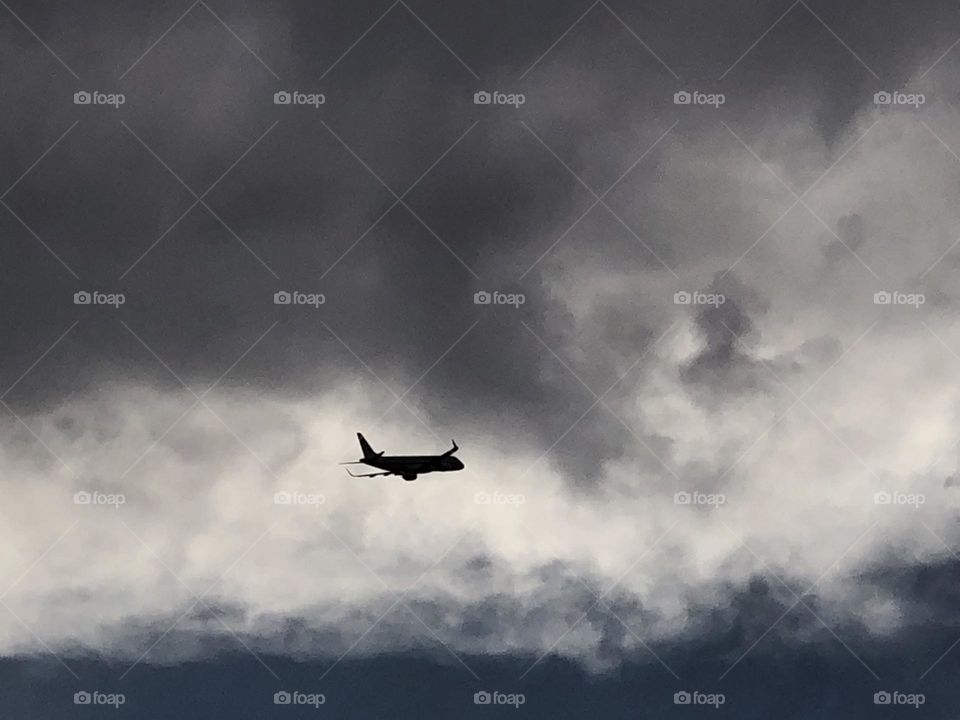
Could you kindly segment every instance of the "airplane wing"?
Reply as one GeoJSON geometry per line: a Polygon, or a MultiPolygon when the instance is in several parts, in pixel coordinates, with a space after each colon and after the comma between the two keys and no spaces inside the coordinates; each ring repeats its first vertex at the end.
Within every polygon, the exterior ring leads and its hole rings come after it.
{"type": "Polygon", "coordinates": [[[355,474],[351,472],[347,469],[348,474],[352,477],[370,477],[387,475],[394,474],[388,471],[382,472],[378,472],[366,474],[355,474]]]}

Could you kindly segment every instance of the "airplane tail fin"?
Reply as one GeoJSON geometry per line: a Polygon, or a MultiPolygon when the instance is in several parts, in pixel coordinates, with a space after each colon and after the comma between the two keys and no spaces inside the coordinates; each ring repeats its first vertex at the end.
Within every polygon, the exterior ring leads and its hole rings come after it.
{"type": "Polygon", "coordinates": [[[370,458],[378,456],[377,455],[361,433],[358,432],[357,435],[361,448],[363,452],[363,456],[365,459],[370,458]]]}

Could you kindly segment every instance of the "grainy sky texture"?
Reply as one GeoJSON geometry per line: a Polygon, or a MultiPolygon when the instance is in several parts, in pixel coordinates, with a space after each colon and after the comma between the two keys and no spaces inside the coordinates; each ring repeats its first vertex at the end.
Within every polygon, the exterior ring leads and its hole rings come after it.
{"type": "Polygon", "coordinates": [[[960,650],[958,534],[960,369],[960,13],[948,2],[513,0],[360,2],[219,0],[143,3],[0,2],[0,304],[0,498],[0,714],[3,718],[588,717],[955,718],[960,650]],[[442,453],[456,437],[466,470],[418,478],[350,478],[337,463],[358,458],[357,430],[386,453],[442,453]]]}

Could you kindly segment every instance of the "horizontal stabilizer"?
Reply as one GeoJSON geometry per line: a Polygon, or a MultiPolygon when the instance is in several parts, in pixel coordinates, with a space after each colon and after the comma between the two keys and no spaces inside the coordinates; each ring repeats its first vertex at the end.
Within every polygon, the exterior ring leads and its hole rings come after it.
{"type": "Polygon", "coordinates": [[[378,472],[366,474],[355,474],[349,471],[349,468],[347,471],[350,476],[359,478],[360,477],[369,477],[389,475],[393,473],[387,471],[383,472],[378,472]]]}

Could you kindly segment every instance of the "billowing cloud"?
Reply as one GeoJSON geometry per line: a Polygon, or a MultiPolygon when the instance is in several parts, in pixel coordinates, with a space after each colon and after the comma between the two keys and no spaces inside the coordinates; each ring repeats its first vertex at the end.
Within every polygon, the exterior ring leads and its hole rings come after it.
{"type": "MultiPolygon", "coordinates": [[[[263,16],[225,15],[235,37],[201,4],[121,81],[75,80],[15,25],[5,26],[6,58],[38,70],[3,77],[11,104],[0,149],[12,174],[1,222],[5,238],[3,401],[1,566],[10,583],[0,620],[0,652],[12,655],[52,650],[67,661],[90,652],[133,663],[168,663],[216,654],[236,641],[269,656],[336,658],[413,651],[438,642],[457,655],[563,656],[597,670],[629,658],[663,656],[682,643],[715,642],[727,668],[771,633],[778,643],[854,654],[919,628],[949,626],[955,507],[958,334],[954,324],[958,162],[949,44],[932,11],[924,22],[898,7],[879,12],[904,32],[881,44],[874,29],[801,2],[753,50],[750,44],[784,12],[769,2],[747,24],[716,7],[669,33],[662,10],[597,6],[541,60],[530,65],[582,13],[529,4],[530,17],[550,16],[528,48],[492,53],[477,35],[483,23],[454,32],[448,9],[396,6],[342,62],[329,67],[380,14],[285,7],[263,16]],[[336,463],[354,458],[355,430],[392,452],[440,451],[456,436],[467,471],[408,483],[346,477],[336,463]],[[118,110],[72,105],[72,92],[96,84],[125,91],[130,101],[118,110]],[[320,108],[273,105],[273,92],[294,87],[327,95],[320,108]],[[474,91],[498,88],[527,95],[519,108],[472,104],[474,91]],[[75,291],[124,292],[121,308],[75,305],[75,291]],[[697,89],[726,96],[721,107],[674,104],[673,93],[697,89]],[[900,89],[925,96],[922,105],[876,103],[874,93],[900,89]],[[275,304],[278,290],[324,295],[318,306],[275,304]],[[279,51],[306,38],[322,49],[307,59],[279,51]],[[515,304],[476,304],[476,292],[522,296],[515,304]]],[[[78,68],[84,45],[63,17],[27,17],[78,68]]],[[[141,29],[102,47],[112,57],[137,56],[156,36],[141,29]]]]}

